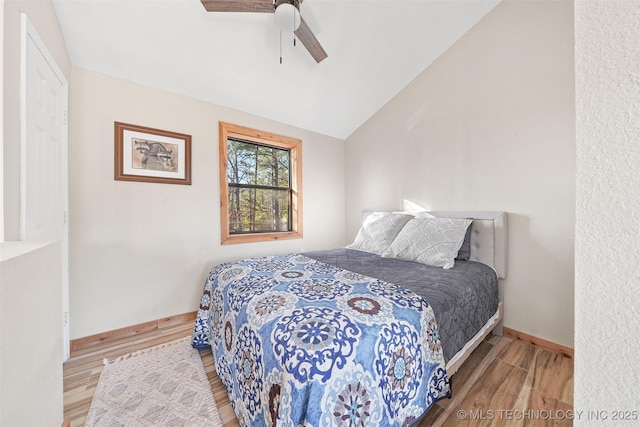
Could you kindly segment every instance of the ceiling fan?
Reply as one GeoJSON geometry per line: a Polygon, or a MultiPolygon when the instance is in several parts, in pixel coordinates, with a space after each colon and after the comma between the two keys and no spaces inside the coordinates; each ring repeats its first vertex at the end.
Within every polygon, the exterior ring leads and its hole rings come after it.
{"type": "Polygon", "coordinates": [[[288,26],[288,30],[293,31],[295,35],[302,43],[316,61],[318,63],[326,58],[327,54],[305,21],[300,14],[299,7],[303,0],[200,0],[204,7],[209,12],[243,12],[266,13],[275,13],[276,17],[276,22],[281,28],[288,26]]]}

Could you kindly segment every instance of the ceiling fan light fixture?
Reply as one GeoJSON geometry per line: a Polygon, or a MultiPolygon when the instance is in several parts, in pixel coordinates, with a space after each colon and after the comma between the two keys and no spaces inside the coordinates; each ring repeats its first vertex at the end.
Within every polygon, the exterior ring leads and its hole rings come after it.
{"type": "Polygon", "coordinates": [[[284,31],[294,32],[299,28],[301,21],[300,17],[299,4],[300,4],[298,0],[277,0],[275,4],[275,22],[280,29],[284,31]]]}

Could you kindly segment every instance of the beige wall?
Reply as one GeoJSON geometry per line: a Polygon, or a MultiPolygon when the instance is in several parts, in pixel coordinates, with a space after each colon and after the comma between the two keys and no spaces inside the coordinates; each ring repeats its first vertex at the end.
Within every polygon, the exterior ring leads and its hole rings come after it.
{"type": "Polygon", "coordinates": [[[509,213],[509,275],[505,283],[505,326],[564,345],[573,346],[574,179],[575,141],[573,3],[569,1],[507,1],[499,5],[346,141],[347,241],[354,239],[362,210],[400,208],[404,198],[436,210],[501,210],[509,213]]]}
{"type": "MultiPolygon", "coordinates": [[[[0,242],[4,242],[4,192],[3,188],[4,180],[4,134],[3,130],[4,116],[4,102],[0,106],[0,190],[0,216],[0,242]]],[[[4,0],[0,0],[0,99],[4,99],[4,86],[3,88],[4,74],[4,0]]]]}
{"type": "Polygon", "coordinates": [[[629,421],[615,421],[615,415],[634,417],[640,407],[638,384],[640,361],[637,341],[640,316],[639,268],[640,248],[638,233],[640,226],[640,147],[640,3],[636,0],[602,1],[580,0],[575,3],[577,140],[576,161],[576,314],[575,409],[596,412],[609,418],[599,424],[590,421],[586,412],[574,425],[626,425],[629,421]]]}
{"type": "Polygon", "coordinates": [[[196,310],[206,275],[213,264],[238,258],[328,248],[344,245],[344,146],[342,141],[200,101],[74,67],[72,71],[70,98],[70,295],[71,337],[77,338],[168,316],[196,310]],[[224,121],[302,139],[303,149],[304,239],[286,241],[220,246],[218,155],[218,121],[224,121]],[[119,121],[192,135],[192,182],[191,186],[114,181],[114,121],[119,121]]]}
{"type": "Polygon", "coordinates": [[[5,242],[0,244],[0,425],[20,427],[43,426],[60,426],[63,420],[62,317],[61,251],[59,243],[5,242]]]}
{"type": "Polygon", "coordinates": [[[3,178],[4,201],[4,233],[6,240],[17,240],[19,236],[19,138],[19,134],[20,38],[20,12],[26,13],[34,27],[44,42],[59,67],[69,81],[70,62],[64,41],[51,0],[6,0],[4,12],[4,62],[3,66],[4,74],[4,130],[3,164],[4,168],[3,178]]]}

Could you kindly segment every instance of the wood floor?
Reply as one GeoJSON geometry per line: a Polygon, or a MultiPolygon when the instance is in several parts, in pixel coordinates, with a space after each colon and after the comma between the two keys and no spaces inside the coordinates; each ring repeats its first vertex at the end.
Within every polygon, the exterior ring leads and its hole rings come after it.
{"type": "MultiPolygon", "coordinates": [[[[491,426],[518,427],[569,426],[573,424],[570,417],[573,403],[573,360],[562,355],[550,352],[520,341],[490,335],[475,351],[452,378],[452,398],[439,401],[417,426],[421,427],[450,426],[491,426]]],[[[64,412],[72,427],[83,426],[102,367],[103,358],[113,359],[124,354],[190,335],[192,330],[192,321],[101,345],[76,353],[64,366],[64,412]]],[[[201,351],[201,355],[224,426],[239,426],[233,411],[224,388],[216,374],[211,351],[201,351]]]]}

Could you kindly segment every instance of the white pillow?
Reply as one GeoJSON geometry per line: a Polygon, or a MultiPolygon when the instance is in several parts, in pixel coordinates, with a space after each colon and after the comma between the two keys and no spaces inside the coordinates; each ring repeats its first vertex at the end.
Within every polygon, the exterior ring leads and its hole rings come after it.
{"type": "Polygon", "coordinates": [[[380,255],[389,249],[389,247],[403,227],[413,216],[408,214],[389,212],[374,212],[366,217],[353,243],[346,248],[374,253],[380,255]]]}
{"type": "Polygon", "coordinates": [[[381,256],[419,262],[427,265],[440,266],[448,270],[454,266],[456,256],[463,242],[467,229],[473,220],[468,219],[436,218],[425,218],[414,218],[407,222],[389,248],[381,256]]]}

